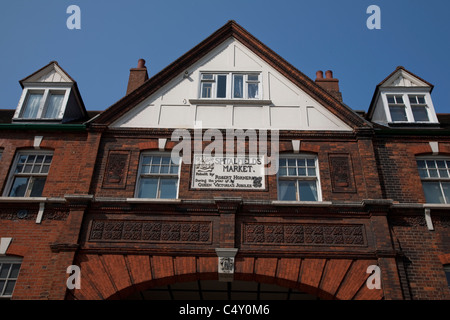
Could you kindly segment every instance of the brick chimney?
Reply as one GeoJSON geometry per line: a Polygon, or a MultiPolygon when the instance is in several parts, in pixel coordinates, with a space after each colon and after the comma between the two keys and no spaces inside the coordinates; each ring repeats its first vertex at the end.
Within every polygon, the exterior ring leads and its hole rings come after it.
{"type": "Polygon", "coordinates": [[[129,78],[126,95],[127,93],[127,95],[143,84],[148,78],[147,68],[146,68],[144,59],[139,59],[138,63],[137,68],[131,68],[129,78]]]}
{"type": "Polygon", "coordinates": [[[334,78],[333,77],[333,71],[329,70],[325,72],[325,79],[323,76],[323,71],[317,71],[316,74],[316,78],[315,82],[338,100],[343,103],[342,95],[339,89],[339,80],[334,78]]]}

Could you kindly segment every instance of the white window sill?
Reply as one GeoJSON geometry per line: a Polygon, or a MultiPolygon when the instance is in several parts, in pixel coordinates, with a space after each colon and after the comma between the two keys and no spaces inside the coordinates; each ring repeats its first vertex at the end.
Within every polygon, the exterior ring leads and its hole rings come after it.
{"type": "Polygon", "coordinates": [[[131,203],[180,203],[181,201],[181,199],[164,199],[146,198],[128,198],[127,197],[126,202],[131,203]]]}
{"type": "Polygon", "coordinates": [[[272,201],[273,206],[274,205],[285,206],[327,206],[332,205],[332,202],[330,201],[287,201],[276,200],[272,201]]]}
{"type": "Polygon", "coordinates": [[[194,105],[209,104],[214,104],[235,105],[255,105],[259,106],[264,105],[271,105],[273,101],[269,100],[249,99],[211,99],[205,98],[203,99],[190,99],[189,102],[194,105]]]}

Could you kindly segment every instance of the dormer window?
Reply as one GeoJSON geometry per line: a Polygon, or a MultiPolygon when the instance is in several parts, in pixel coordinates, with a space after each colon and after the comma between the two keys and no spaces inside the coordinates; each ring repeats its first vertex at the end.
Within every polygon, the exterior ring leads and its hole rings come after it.
{"type": "Polygon", "coordinates": [[[406,113],[406,108],[403,99],[402,95],[388,95],[387,98],[392,121],[394,122],[403,121],[408,121],[406,113]]]}
{"type": "Polygon", "coordinates": [[[56,61],[52,61],[47,65],[25,78],[19,81],[23,90],[17,107],[11,122],[22,123],[44,123],[61,124],[76,121],[82,121],[87,118],[87,113],[77,86],[76,82],[60,67],[56,61]]]}
{"type": "Polygon", "coordinates": [[[403,67],[400,66],[377,86],[370,106],[367,115],[368,120],[382,125],[400,128],[405,127],[438,127],[439,123],[432,100],[431,93],[434,86],[423,79],[415,75],[403,67]]]}
{"type": "Polygon", "coordinates": [[[428,111],[427,105],[425,101],[425,97],[420,95],[409,95],[409,100],[414,118],[415,121],[426,122],[430,121],[429,120],[428,111]]]}
{"type": "Polygon", "coordinates": [[[200,97],[206,99],[261,99],[260,75],[256,73],[201,73],[200,97]]]}
{"type": "Polygon", "coordinates": [[[427,104],[425,95],[415,94],[387,94],[386,98],[391,119],[391,122],[395,123],[398,122],[410,122],[419,123],[430,122],[429,108],[427,104]]]}
{"type": "Polygon", "coordinates": [[[62,115],[62,109],[66,92],[65,90],[55,90],[45,89],[43,90],[30,90],[26,93],[26,97],[22,105],[20,113],[19,119],[61,119],[62,115]]]}

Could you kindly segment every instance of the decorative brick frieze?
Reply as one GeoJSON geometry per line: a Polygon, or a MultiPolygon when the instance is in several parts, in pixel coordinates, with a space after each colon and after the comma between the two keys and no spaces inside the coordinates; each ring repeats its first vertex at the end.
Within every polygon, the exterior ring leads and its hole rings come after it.
{"type": "Polygon", "coordinates": [[[276,224],[262,223],[258,224],[252,223],[243,223],[243,240],[244,244],[248,244],[287,245],[317,245],[340,246],[364,246],[367,244],[364,227],[363,225],[333,224],[276,224]]]}
{"type": "Polygon", "coordinates": [[[93,220],[90,227],[89,238],[90,242],[146,242],[167,243],[176,242],[200,244],[210,244],[212,239],[212,230],[210,222],[160,221],[137,221],[115,220],[93,220]]]}

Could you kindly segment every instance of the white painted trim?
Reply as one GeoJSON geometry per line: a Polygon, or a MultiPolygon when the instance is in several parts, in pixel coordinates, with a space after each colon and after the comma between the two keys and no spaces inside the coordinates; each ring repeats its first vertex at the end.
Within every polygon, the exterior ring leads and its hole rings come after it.
{"type": "Polygon", "coordinates": [[[36,149],[40,149],[40,145],[43,139],[43,136],[35,136],[34,139],[33,147],[36,149]]]}
{"type": "Polygon", "coordinates": [[[0,255],[5,255],[9,246],[12,241],[13,238],[11,237],[4,237],[0,238],[0,255]]]}
{"type": "Polygon", "coordinates": [[[160,151],[164,151],[165,150],[165,146],[167,141],[167,139],[159,138],[158,141],[158,147],[160,151]]]}
{"type": "Polygon", "coordinates": [[[428,230],[433,231],[434,229],[434,228],[431,217],[430,213],[430,209],[428,208],[426,208],[425,211],[425,219],[427,226],[428,230]]]}
{"type": "Polygon", "coordinates": [[[429,142],[429,144],[432,150],[433,154],[434,155],[438,155],[439,153],[439,143],[437,142],[429,142]]]}
{"type": "Polygon", "coordinates": [[[126,198],[126,202],[133,203],[180,203],[181,201],[181,199],[162,199],[156,198],[158,199],[152,198],[126,198]]]}
{"type": "Polygon", "coordinates": [[[301,141],[299,140],[293,140],[291,141],[292,145],[292,146],[294,153],[298,154],[300,149],[300,145],[301,141]]]}
{"type": "Polygon", "coordinates": [[[44,211],[45,209],[45,202],[41,202],[39,205],[39,209],[36,220],[36,224],[40,224],[42,220],[44,211]]]}

